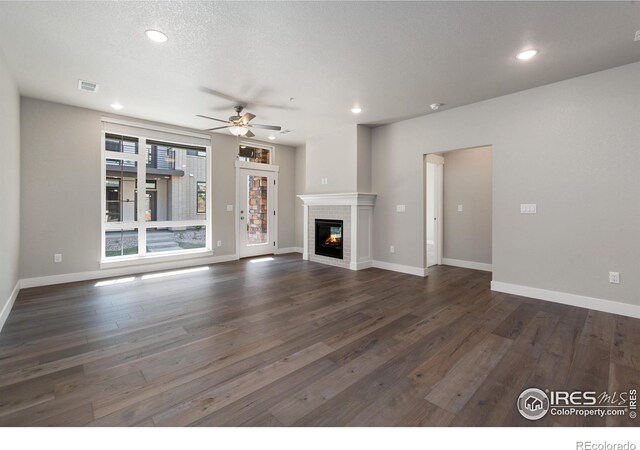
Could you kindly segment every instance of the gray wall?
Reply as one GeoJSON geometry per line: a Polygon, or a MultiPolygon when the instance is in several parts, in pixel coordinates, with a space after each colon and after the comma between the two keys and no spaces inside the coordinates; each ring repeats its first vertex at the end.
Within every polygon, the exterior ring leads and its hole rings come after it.
{"type": "MultiPolygon", "coordinates": [[[[21,104],[21,126],[22,148],[21,156],[22,222],[20,277],[25,278],[99,270],[100,256],[100,232],[101,164],[100,155],[101,117],[107,116],[135,120],[111,114],[23,97],[21,104]],[[53,264],[53,253],[63,253],[63,263],[53,264]]],[[[213,133],[212,138],[212,202],[213,242],[216,256],[235,254],[235,213],[226,211],[226,204],[235,204],[235,165],[238,141],[233,136],[213,133]],[[223,242],[221,247],[214,246],[219,239],[223,242]]],[[[292,147],[276,145],[277,163],[281,165],[279,193],[279,239],[280,247],[293,245],[295,232],[293,190],[295,151],[292,147]]]]}
{"type": "Polygon", "coordinates": [[[357,191],[357,125],[352,125],[307,139],[306,144],[306,192],[310,194],[325,193],[340,193],[357,191]],[[321,178],[328,178],[328,185],[321,184],[321,178]]]}
{"type": "Polygon", "coordinates": [[[444,153],[443,226],[443,257],[466,261],[491,264],[492,236],[492,150],[490,146],[472,149],[459,150],[444,153]],[[458,205],[462,205],[462,211],[458,211],[458,205]]]}
{"type": "Polygon", "coordinates": [[[286,146],[277,146],[275,164],[279,165],[280,169],[278,177],[278,237],[278,248],[287,248],[294,247],[296,238],[295,221],[296,194],[295,187],[296,153],[295,148],[286,146]]]}
{"type": "Polygon", "coordinates": [[[493,145],[493,280],[640,305],[640,200],[640,150],[640,89],[640,62],[458,108],[375,128],[372,133],[373,191],[378,193],[374,216],[374,256],[376,260],[424,268],[425,257],[424,233],[423,154],[487,145],[493,145]],[[519,213],[520,203],[537,203],[539,213],[528,215],[519,213]],[[608,284],[608,271],[620,271],[621,285],[608,284]],[[395,204],[406,204],[406,213],[395,213],[395,204]],[[389,245],[395,245],[395,254],[389,253],[389,245]]]}
{"type": "Polygon", "coordinates": [[[20,227],[20,104],[18,91],[7,68],[2,52],[0,50],[0,157],[2,162],[0,166],[0,198],[2,212],[0,216],[0,312],[9,299],[18,280],[20,227]]]}
{"type": "Polygon", "coordinates": [[[357,125],[357,191],[367,193],[371,192],[372,185],[371,176],[371,128],[361,125],[357,125]]]}
{"type": "MultiPolygon", "coordinates": [[[[295,153],[295,195],[306,194],[306,145],[297,146],[295,153]]],[[[303,246],[304,234],[304,208],[302,200],[296,197],[295,202],[295,246],[302,248],[303,246]]]]}

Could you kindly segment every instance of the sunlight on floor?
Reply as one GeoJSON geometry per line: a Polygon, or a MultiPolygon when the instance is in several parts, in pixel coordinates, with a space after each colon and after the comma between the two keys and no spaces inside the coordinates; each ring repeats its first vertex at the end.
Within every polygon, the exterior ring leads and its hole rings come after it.
{"type": "Polygon", "coordinates": [[[153,279],[157,278],[184,274],[204,271],[208,271],[210,267],[206,266],[202,266],[204,267],[199,267],[187,269],[179,270],[164,272],[148,274],[141,277],[142,280],[153,279]]]}
{"type": "Polygon", "coordinates": [[[275,259],[272,257],[262,257],[264,258],[259,258],[250,260],[249,262],[252,263],[258,263],[263,262],[272,261],[275,259]]]}
{"type": "Polygon", "coordinates": [[[121,278],[102,281],[95,283],[95,287],[107,286],[109,285],[120,284],[134,281],[136,277],[128,277],[124,278],[121,278]]]}

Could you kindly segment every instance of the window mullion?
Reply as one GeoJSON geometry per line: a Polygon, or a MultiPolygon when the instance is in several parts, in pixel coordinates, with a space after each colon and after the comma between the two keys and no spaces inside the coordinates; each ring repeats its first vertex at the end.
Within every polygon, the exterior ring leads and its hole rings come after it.
{"type": "Polygon", "coordinates": [[[143,256],[146,255],[146,227],[145,212],[146,190],[146,171],[147,151],[146,138],[139,138],[138,165],[137,201],[138,205],[137,212],[138,218],[138,249],[139,255],[143,256]]]}

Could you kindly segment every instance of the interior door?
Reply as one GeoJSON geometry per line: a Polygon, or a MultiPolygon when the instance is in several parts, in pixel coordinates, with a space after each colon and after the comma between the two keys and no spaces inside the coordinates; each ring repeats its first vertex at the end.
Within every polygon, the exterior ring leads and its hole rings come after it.
{"type": "Polygon", "coordinates": [[[435,155],[429,155],[426,165],[426,265],[429,267],[442,264],[443,234],[443,224],[442,220],[443,204],[443,169],[444,159],[435,155]]]}
{"type": "Polygon", "coordinates": [[[276,247],[275,238],[275,231],[277,218],[275,212],[277,194],[274,183],[275,177],[273,172],[248,169],[240,169],[238,182],[239,202],[237,210],[239,217],[239,257],[248,257],[274,253],[276,247]]]}

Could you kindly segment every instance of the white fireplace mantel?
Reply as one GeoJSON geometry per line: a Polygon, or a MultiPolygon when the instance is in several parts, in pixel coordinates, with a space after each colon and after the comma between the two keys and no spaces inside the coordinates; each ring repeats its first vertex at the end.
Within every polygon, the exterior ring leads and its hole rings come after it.
{"type": "Polygon", "coordinates": [[[315,242],[310,242],[309,229],[309,208],[321,206],[348,206],[350,224],[349,241],[350,245],[349,260],[345,262],[345,266],[352,270],[364,269],[372,266],[372,233],[373,211],[377,194],[369,193],[352,192],[350,193],[315,194],[297,195],[304,203],[304,241],[303,260],[313,259],[318,262],[331,263],[325,260],[319,260],[315,253],[315,242]]]}
{"type": "Polygon", "coordinates": [[[298,195],[305,205],[329,205],[368,206],[374,206],[377,195],[378,194],[353,192],[353,193],[314,194],[298,195]]]}

